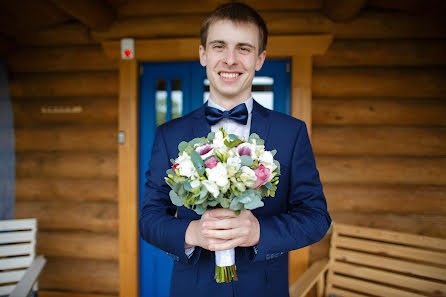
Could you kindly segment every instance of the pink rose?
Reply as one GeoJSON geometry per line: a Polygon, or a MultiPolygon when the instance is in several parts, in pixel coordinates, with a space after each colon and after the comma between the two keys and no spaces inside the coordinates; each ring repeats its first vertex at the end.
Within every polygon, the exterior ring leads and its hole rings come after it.
{"type": "Polygon", "coordinates": [[[202,156],[208,153],[212,150],[212,147],[210,145],[204,144],[200,146],[197,151],[198,151],[198,153],[202,156]]]}
{"type": "Polygon", "coordinates": [[[265,184],[266,184],[270,176],[270,169],[265,167],[262,163],[258,168],[254,170],[257,179],[253,188],[256,189],[265,184]]]}
{"type": "Polygon", "coordinates": [[[204,162],[204,163],[206,167],[211,169],[218,165],[218,159],[214,156],[211,157],[204,162]]]}

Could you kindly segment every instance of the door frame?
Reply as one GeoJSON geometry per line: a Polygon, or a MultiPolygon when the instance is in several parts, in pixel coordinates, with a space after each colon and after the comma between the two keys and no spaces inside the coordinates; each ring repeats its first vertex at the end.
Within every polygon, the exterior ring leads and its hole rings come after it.
{"type": "MultiPolygon", "coordinates": [[[[139,62],[153,62],[194,61],[198,60],[198,49],[200,42],[200,38],[176,38],[174,39],[159,39],[135,40],[134,59],[121,59],[119,65],[119,99],[118,104],[119,132],[121,140],[118,150],[118,200],[119,272],[120,286],[119,296],[126,297],[139,297],[139,290],[138,219],[138,116],[139,62]]],[[[267,49],[267,58],[284,58],[291,59],[291,115],[305,121],[311,138],[311,103],[312,55],[323,55],[333,41],[333,34],[314,34],[312,35],[293,35],[273,36],[269,37],[267,49]]],[[[290,261],[289,282],[293,283],[307,268],[309,259],[309,248],[304,248],[290,253],[290,261]]],[[[107,56],[115,60],[121,58],[121,41],[103,41],[102,47],[107,56]]]]}

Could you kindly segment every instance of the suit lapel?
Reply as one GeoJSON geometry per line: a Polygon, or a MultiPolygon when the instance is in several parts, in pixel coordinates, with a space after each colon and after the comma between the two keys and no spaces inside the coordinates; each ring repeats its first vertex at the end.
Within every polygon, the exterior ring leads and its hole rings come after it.
{"type": "Polygon", "coordinates": [[[205,137],[211,132],[211,128],[205,117],[205,106],[208,104],[203,104],[199,109],[195,111],[193,116],[194,122],[192,126],[193,126],[193,136],[194,138],[205,137]]]}
{"type": "Polygon", "coordinates": [[[253,103],[253,108],[252,112],[251,125],[250,134],[254,133],[258,134],[260,138],[266,141],[269,131],[269,123],[268,118],[270,114],[270,111],[262,106],[254,100],[253,103]]]}

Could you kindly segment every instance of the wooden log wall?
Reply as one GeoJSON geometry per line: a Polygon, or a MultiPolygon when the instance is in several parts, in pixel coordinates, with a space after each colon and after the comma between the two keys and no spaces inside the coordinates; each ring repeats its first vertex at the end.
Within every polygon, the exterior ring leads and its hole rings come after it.
{"type": "MultiPolygon", "coordinates": [[[[313,146],[331,214],[335,221],[442,237],[446,237],[446,53],[446,26],[442,26],[442,20],[428,19],[393,11],[378,11],[366,8],[352,21],[336,24],[323,14],[321,0],[293,1],[274,3],[267,1],[246,1],[259,9],[267,21],[272,35],[286,34],[331,33],[336,38],[325,55],[314,58],[313,79],[313,146]]],[[[117,225],[117,130],[118,62],[107,59],[100,46],[101,41],[126,37],[145,38],[198,36],[200,25],[206,14],[216,5],[203,0],[195,5],[178,1],[154,5],[148,1],[131,3],[118,8],[118,18],[106,32],[93,31],[79,23],[71,23],[39,31],[22,38],[20,50],[7,58],[10,73],[10,88],[15,116],[17,177],[16,217],[37,217],[39,222],[38,252],[45,254],[49,260],[40,282],[42,296],[96,296],[117,296],[119,288],[117,225]]],[[[311,261],[327,255],[328,238],[311,247],[311,261]]]]}

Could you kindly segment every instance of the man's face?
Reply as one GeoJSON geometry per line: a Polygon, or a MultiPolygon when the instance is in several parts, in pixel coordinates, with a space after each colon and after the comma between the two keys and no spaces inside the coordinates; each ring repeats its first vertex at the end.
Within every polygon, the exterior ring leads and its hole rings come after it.
{"type": "Polygon", "coordinates": [[[230,101],[238,103],[248,99],[251,95],[252,81],[256,71],[260,70],[265,59],[266,53],[264,50],[259,56],[259,32],[257,26],[251,23],[234,23],[229,20],[219,20],[210,25],[206,43],[206,50],[201,44],[199,49],[201,65],[206,67],[207,76],[210,82],[210,97],[218,103],[227,103],[230,101]]]}

